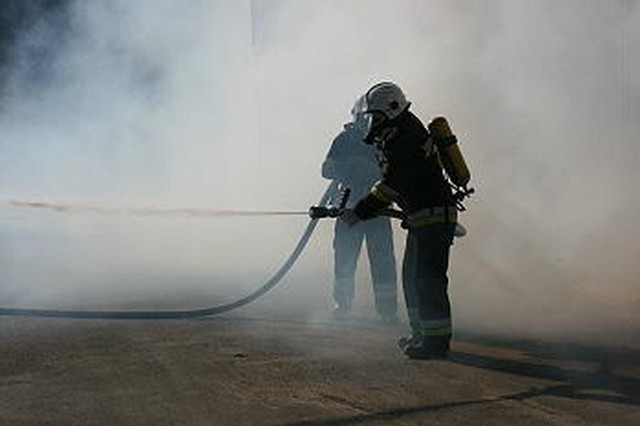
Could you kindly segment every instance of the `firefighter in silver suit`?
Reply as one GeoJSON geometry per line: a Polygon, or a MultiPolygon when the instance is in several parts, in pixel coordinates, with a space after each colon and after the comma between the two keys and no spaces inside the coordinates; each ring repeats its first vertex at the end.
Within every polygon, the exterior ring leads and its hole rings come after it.
{"type": "MultiPolygon", "coordinates": [[[[391,225],[388,217],[378,217],[352,227],[338,219],[335,224],[333,245],[334,253],[334,282],[333,295],[335,303],[334,316],[339,319],[344,319],[350,314],[354,298],[356,266],[364,242],[366,241],[376,311],[382,322],[388,324],[395,323],[397,319],[397,277],[391,225]]],[[[365,196],[373,184],[381,178],[376,149],[372,146],[366,145],[363,141],[366,126],[362,112],[362,99],[359,99],[351,110],[353,121],[345,124],[342,130],[334,139],[322,165],[322,177],[339,182],[338,188],[348,188],[352,191],[350,199],[357,200],[365,196]]],[[[353,207],[353,203],[349,203],[346,207],[353,207]]]]}

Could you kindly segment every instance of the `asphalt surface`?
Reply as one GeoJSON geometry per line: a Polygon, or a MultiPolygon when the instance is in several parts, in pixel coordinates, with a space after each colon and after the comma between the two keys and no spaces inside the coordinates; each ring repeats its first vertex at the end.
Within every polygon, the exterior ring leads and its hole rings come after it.
{"type": "Polygon", "coordinates": [[[246,308],[228,315],[198,320],[137,321],[0,318],[0,424],[5,425],[421,425],[640,425],[640,347],[632,345],[601,346],[512,340],[458,332],[450,359],[437,361],[414,361],[406,359],[395,346],[396,339],[405,331],[405,326],[387,327],[365,317],[343,322],[332,321],[329,317],[303,321],[301,315],[274,315],[246,308]]]}

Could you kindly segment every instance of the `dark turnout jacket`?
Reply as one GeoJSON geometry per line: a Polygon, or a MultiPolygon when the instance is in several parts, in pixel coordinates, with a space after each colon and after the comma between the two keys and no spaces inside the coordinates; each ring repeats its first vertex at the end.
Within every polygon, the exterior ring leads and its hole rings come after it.
{"type": "Polygon", "coordinates": [[[373,217],[382,209],[395,202],[409,218],[417,226],[438,222],[455,222],[456,214],[455,201],[450,187],[446,179],[432,140],[428,131],[419,119],[408,110],[395,119],[390,127],[382,131],[383,135],[379,145],[383,155],[382,180],[373,186],[370,193],[357,204],[354,210],[358,217],[365,219],[373,217]]]}

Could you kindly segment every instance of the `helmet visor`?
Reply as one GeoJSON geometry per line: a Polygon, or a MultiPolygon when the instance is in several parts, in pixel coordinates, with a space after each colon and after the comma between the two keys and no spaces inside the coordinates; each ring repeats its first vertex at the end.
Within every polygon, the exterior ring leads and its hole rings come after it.
{"type": "Polygon", "coordinates": [[[365,133],[364,142],[368,144],[373,144],[377,133],[383,126],[387,119],[385,114],[380,111],[369,111],[364,113],[364,125],[365,133]]]}

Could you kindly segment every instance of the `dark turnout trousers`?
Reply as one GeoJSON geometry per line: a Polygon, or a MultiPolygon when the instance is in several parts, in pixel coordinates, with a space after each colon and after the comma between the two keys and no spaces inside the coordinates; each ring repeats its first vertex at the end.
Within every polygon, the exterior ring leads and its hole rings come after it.
{"type": "Polygon", "coordinates": [[[403,285],[409,320],[413,336],[423,336],[426,342],[435,342],[435,344],[448,346],[452,333],[451,308],[448,293],[448,278],[447,273],[450,249],[453,241],[455,223],[437,223],[409,230],[406,241],[406,245],[403,263],[403,285]]]}

